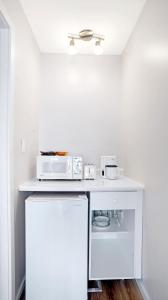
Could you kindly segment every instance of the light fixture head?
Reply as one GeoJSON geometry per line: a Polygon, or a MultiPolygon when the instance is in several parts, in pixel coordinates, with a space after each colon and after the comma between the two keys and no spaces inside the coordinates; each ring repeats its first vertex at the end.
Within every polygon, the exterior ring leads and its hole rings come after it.
{"type": "Polygon", "coordinates": [[[103,48],[101,46],[101,40],[99,39],[97,40],[96,40],[94,49],[94,53],[97,55],[101,55],[103,52],[103,48]]]}
{"type": "Polygon", "coordinates": [[[75,42],[73,37],[70,41],[69,46],[68,52],[70,55],[74,55],[77,54],[77,49],[75,47],[75,42]]]}

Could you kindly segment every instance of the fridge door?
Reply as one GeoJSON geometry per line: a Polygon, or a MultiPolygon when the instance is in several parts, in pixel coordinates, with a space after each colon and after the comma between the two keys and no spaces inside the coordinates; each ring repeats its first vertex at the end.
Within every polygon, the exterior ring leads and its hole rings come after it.
{"type": "Polygon", "coordinates": [[[26,300],[76,300],[87,300],[87,251],[88,221],[88,201],[86,196],[41,196],[39,197],[29,197],[26,201],[26,300]]]}

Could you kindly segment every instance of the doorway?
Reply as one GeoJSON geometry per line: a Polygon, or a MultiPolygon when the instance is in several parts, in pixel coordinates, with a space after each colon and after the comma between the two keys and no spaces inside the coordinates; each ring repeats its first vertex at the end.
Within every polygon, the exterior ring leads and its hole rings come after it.
{"type": "Polygon", "coordinates": [[[13,270],[12,266],[14,254],[12,250],[12,244],[13,236],[12,232],[13,228],[12,223],[12,213],[11,190],[11,174],[10,161],[11,129],[10,109],[11,111],[10,92],[11,82],[10,78],[11,66],[11,35],[10,28],[5,18],[0,11],[0,300],[14,300],[13,294],[14,295],[13,285],[14,279],[12,275],[13,270]]]}

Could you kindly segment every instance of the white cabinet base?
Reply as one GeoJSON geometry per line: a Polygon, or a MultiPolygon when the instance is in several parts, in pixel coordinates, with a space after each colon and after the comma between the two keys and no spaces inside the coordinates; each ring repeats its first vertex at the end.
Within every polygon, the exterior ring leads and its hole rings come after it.
{"type": "Polygon", "coordinates": [[[90,193],[90,221],[89,228],[90,226],[89,235],[89,279],[91,280],[120,279],[141,278],[141,264],[142,242],[142,207],[143,191],[138,191],[136,192],[104,192],[96,193],[94,192],[90,193]],[[103,229],[92,225],[92,222],[95,215],[99,214],[108,213],[111,219],[111,225],[108,227],[103,229]],[[121,224],[116,225],[114,217],[117,211],[120,215],[121,219],[121,224]]]}

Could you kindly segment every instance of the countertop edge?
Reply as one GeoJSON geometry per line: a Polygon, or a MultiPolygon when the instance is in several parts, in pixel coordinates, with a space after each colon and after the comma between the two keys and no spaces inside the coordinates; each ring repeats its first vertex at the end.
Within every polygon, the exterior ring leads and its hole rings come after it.
{"type": "Polygon", "coordinates": [[[45,186],[46,182],[45,181],[43,186],[43,182],[39,182],[35,179],[30,180],[20,185],[19,186],[18,190],[21,192],[110,192],[125,191],[129,192],[138,191],[143,191],[145,187],[142,183],[137,182],[129,178],[125,177],[126,178],[122,178],[122,181],[116,183],[120,183],[117,187],[115,182],[113,187],[113,182],[106,181],[99,179],[96,183],[96,179],[94,182],[88,181],[77,182],[75,188],[74,183],[73,181],[71,188],[70,186],[71,182],[64,182],[66,183],[61,182],[62,186],[60,188],[59,183],[60,182],[52,182],[50,186],[45,186]],[[101,186],[102,183],[104,183],[104,186],[101,186]],[[56,183],[56,186],[54,186],[54,183],[56,183]],[[108,185],[111,184],[111,186],[108,185]]]}

